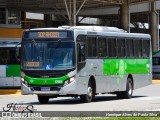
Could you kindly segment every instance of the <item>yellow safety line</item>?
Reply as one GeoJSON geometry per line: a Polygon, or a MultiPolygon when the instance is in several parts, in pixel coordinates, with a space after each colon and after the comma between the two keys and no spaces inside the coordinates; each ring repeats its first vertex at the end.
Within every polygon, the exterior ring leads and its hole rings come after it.
{"type": "Polygon", "coordinates": [[[21,94],[21,90],[14,90],[8,89],[10,90],[4,89],[6,90],[0,90],[0,95],[11,94],[21,94]]]}
{"type": "Polygon", "coordinates": [[[152,82],[152,84],[160,84],[160,79],[153,79],[152,82]]]}

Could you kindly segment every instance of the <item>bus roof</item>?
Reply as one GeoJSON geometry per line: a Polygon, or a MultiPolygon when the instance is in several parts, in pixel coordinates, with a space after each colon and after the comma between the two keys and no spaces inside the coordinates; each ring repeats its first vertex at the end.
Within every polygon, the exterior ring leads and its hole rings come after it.
{"type": "Polygon", "coordinates": [[[33,31],[38,30],[42,31],[40,30],[84,30],[102,32],[124,32],[124,33],[128,31],[125,31],[125,30],[114,27],[110,27],[100,26],[61,26],[57,28],[43,28],[29,29],[29,30],[33,31]]]}
{"type": "Polygon", "coordinates": [[[135,37],[150,38],[150,35],[149,34],[139,33],[126,33],[128,32],[122,29],[116,28],[118,27],[114,27],[98,26],[61,26],[57,28],[41,28],[31,29],[28,31],[40,31],[49,30],[47,31],[54,30],[68,30],[77,31],[81,31],[92,32],[92,36],[93,34],[93,32],[100,34],[98,33],[106,33],[104,34],[108,33],[110,37],[110,35],[111,35],[131,37],[133,36],[135,37]]]}

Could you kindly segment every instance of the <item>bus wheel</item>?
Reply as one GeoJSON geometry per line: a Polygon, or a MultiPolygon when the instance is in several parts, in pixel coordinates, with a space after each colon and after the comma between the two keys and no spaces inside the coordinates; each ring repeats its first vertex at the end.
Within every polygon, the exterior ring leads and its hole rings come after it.
{"type": "Polygon", "coordinates": [[[39,103],[44,104],[48,103],[49,101],[49,97],[47,96],[42,96],[38,95],[38,97],[39,103]]]}
{"type": "Polygon", "coordinates": [[[133,83],[130,77],[129,79],[128,77],[126,87],[126,91],[121,91],[116,93],[118,99],[130,99],[132,97],[133,89],[133,83]]]}
{"type": "Polygon", "coordinates": [[[123,92],[123,95],[125,99],[130,99],[132,97],[133,89],[133,83],[131,79],[132,78],[128,78],[127,80],[126,91],[123,92]]]}
{"type": "Polygon", "coordinates": [[[94,90],[93,86],[91,82],[89,82],[87,90],[87,94],[83,95],[80,96],[82,102],[88,103],[91,102],[94,97],[94,90]]]}

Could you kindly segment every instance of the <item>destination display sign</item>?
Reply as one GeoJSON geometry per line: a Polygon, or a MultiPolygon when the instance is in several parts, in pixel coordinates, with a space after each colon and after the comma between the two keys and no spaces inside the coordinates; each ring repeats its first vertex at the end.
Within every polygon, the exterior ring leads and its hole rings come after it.
{"type": "Polygon", "coordinates": [[[40,66],[40,62],[26,62],[26,66],[29,67],[39,67],[40,66]]]}
{"type": "Polygon", "coordinates": [[[27,31],[26,33],[25,31],[23,38],[29,38],[33,39],[40,38],[71,38],[73,36],[71,31],[27,31]]]}
{"type": "Polygon", "coordinates": [[[38,38],[52,38],[59,37],[59,32],[38,32],[38,38]]]}

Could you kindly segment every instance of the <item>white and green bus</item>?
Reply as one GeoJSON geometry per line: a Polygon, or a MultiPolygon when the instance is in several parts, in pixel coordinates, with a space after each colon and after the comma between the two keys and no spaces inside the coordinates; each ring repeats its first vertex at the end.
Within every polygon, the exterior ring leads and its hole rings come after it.
{"type": "Polygon", "coordinates": [[[62,96],[80,97],[83,102],[91,102],[95,97],[95,95],[102,93],[109,93],[116,94],[118,98],[122,98],[128,99],[132,97],[133,90],[147,85],[151,84],[152,74],[151,50],[151,46],[150,35],[146,34],[131,33],[127,33],[121,29],[109,27],[91,26],[81,26],[67,27],[63,27],[55,28],[48,28],[34,29],[26,30],[23,34],[22,42],[21,47],[21,79],[22,83],[21,87],[22,91],[22,94],[37,94],[40,103],[48,103],[49,99],[57,97],[62,96]]]}
{"type": "Polygon", "coordinates": [[[17,61],[15,55],[16,51],[16,47],[17,43],[18,43],[22,40],[20,39],[0,39],[0,89],[16,88],[20,88],[21,84],[20,83],[20,62],[17,61]]]}
{"type": "Polygon", "coordinates": [[[153,74],[153,78],[156,79],[160,79],[160,51],[156,51],[158,52],[153,52],[152,55],[152,69],[153,71],[152,70],[153,74]]]}

